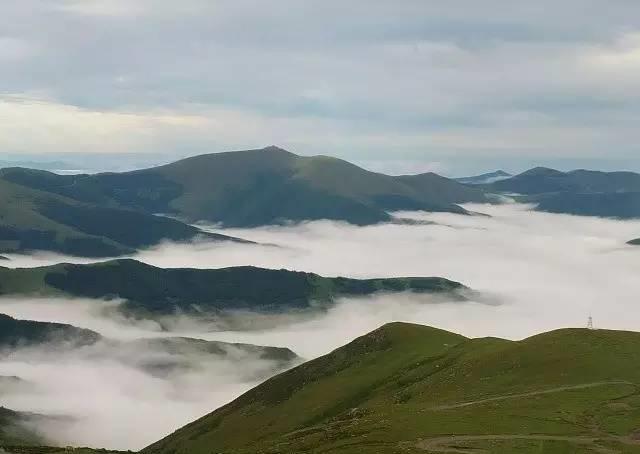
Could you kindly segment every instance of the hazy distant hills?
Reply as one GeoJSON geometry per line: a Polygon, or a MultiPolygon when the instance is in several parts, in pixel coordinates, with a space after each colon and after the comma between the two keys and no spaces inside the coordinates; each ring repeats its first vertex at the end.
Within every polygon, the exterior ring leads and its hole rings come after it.
{"type": "Polygon", "coordinates": [[[640,217],[640,192],[627,193],[607,193],[579,194],[569,193],[547,194],[529,197],[526,201],[537,203],[537,209],[541,211],[556,213],[561,213],[586,216],[594,216],[625,219],[632,219],[640,217]]]}
{"type": "Polygon", "coordinates": [[[324,219],[338,220],[360,225],[371,224],[391,219],[387,211],[414,209],[460,213],[465,211],[456,204],[464,202],[481,202],[487,200],[483,191],[431,173],[419,175],[394,177],[368,171],[342,160],[324,156],[307,157],[299,156],[276,147],[268,147],[263,149],[203,155],[185,159],[168,165],[134,172],[91,175],[58,175],[47,172],[16,168],[0,170],[0,179],[27,187],[60,195],[81,202],[103,206],[133,209],[141,212],[170,214],[188,221],[209,221],[233,227],[248,227],[282,222],[324,219]]]}
{"type": "MultiPolygon", "coordinates": [[[[137,249],[154,245],[164,239],[179,241],[190,240],[200,236],[215,240],[226,240],[232,238],[203,232],[196,228],[178,221],[128,209],[118,208],[108,204],[101,205],[72,199],[61,195],[12,183],[0,178],[0,252],[6,253],[39,250],[51,251],[80,256],[101,257],[115,256],[133,253],[137,249]]],[[[41,171],[17,170],[33,174],[54,175],[41,171]]]]}
{"type": "Polygon", "coordinates": [[[0,313],[0,350],[39,345],[45,345],[54,346],[58,345],[79,346],[92,344],[100,340],[100,335],[92,331],[75,327],[70,325],[54,323],[18,320],[0,313]]]}
{"type": "Polygon", "coordinates": [[[628,242],[628,244],[636,246],[640,246],[640,238],[636,239],[635,239],[628,242]]]}
{"type": "MultiPolygon", "coordinates": [[[[190,360],[196,359],[200,362],[207,357],[223,358],[232,357],[238,361],[249,358],[271,361],[285,365],[298,359],[297,355],[288,348],[284,348],[249,344],[212,341],[182,337],[147,338],[124,342],[110,340],[102,337],[100,333],[66,324],[21,320],[0,313],[0,352],[8,353],[17,349],[39,347],[54,348],[59,351],[92,346],[104,341],[106,347],[112,347],[123,362],[127,362],[136,357],[144,357],[144,364],[133,364],[153,372],[187,366],[190,360]],[[137,356],[136,352],[145,352],[137,356]]],[[[18,376],[9,378],[19,380],[18,376]]]]}
{"type": "Polygon", "coordinates": [[[251,227],[293,221],[328,219],[366,225],[389,221],[393,210],[420,210],[467,214],[458,204],[467,202],[484,203],[490,201],[494,193],[520,194],[518,201],[537,203],[539,211],[624,218],[640,217],[640,174],[629,172],[601,172],[581,170],[565,172],[544,168],[536,168],[515,176],[500,171],[454,181],[431,173],[416,175],[392,176],[371,172],[342,160],[325,156],[303,157],[275,147],[263,149],[200,155],[158,167],[130,172],[74,175],[60,175],[42,170],[19,168],[0,169],[0,253],[46,250],[81,256],[104,257],[126,255],[164,240],[187,241],[202,235],[221,241],[229,237],[207,234],[187,223],[202,221],[221,224],[228,227],[251,227]],[[173,219],[156,214],[170,215],[173,219]]]}
{"type": "Polygon", "coordinates": [[[489,184],[506,179],[511,178],[513,175],[502,170],[496,171],[475,176],[467,177],[455,178],[455,182],[456,181],[463,184],[475,185],[484,184],[489,184]]]}
{"type": "MultiPolygon", "coordinates": [[[[225,361],[243,367],[250,363],[260,362],[260,367],[252,370],[252,379],[263,379],[300,362],[300,358],[288,348],[204,340],[181,337],[147,338],[128,341],[120,341],[108,339],[93,331],[65,324],[19,320],[0,313],[0,353],[3,360],[37,362],[40,355],[58,355],[80,361],[84,359],[116,361],[157,378],[174,377],[178,374],[190,374],[217,365],[216,361],[225,361]]],[[[48,426],[53,422],[64,424],[65,416],[18,412],[0,407],[0,452],[59,452],[45,448],[41,451],[20,449],[8,446],[47,444],[47,439],[38,433],[42,423],[48,426]]],[[[16,377],[0,377],[0,397],[7,393],[31,394],[35,400],[39,398],[39,389],[36,385],[16,377]]],[[[85,452],[74,448],[73,452],[85,452]]]]}
{"type": "Polygon", "coordinates": [[[532,195],[556,192],[587,193],[619,193],[640,192],[640,174],[629,172],[607,172],[583,170],[576,170],[568,172],[563,172],[548,168],[538,167],[507,179],[492,183],[489,188],[495,191],[532,195]]]}
{"type": "Polygon", "coordinates": [[[176,312],[195,314],[203,314],[227,310],[246,309],[267,312],[288,309],[307,309],[318,303],[329,303],[342,296],[362,296],[382,292],[400,292],[409,291],[417,293],[450,294],[454,297],[465,288],[462,284],[438,277],[373,279],[363,280],[343,278],[325,278],[315,274],[282,270],[272,270],[253,267],[237,267],[205,270],[201,269],[166,269],[154,267],[134,260],[122,260],[84,265],[63,264],[39,268],[17,269],[0,268],[0,295],[72,296],[94,298],[117,298],[125,300],[122,311],[149,316],[172,314],[176,312]]]}
{"type": "Polygon", "coordinates": [[[143,450],[145,454],[204,454],[295,453],[376,454],[456,452],[523,453],[569,453],[638,452],[640,402],[638,395],[640,380],[640,333],[577,329],[558,330],[515,342],[494,338],[470,339],[448,332],[424,326],[395,323],[383,327],[325,356],[274,377],[232,402],[143,450]]]}
{"type": "Polygon", "coordinates": [[[480,186],[490,192],[525,195],[517,200],[538,204],[537,209],[541,211],[579,215],[608,217],[626,219],[640,217],[640,174],[629,172],[606,172],[583,170],[564,172],[547,168],[539,167],[507,179],[480,186]]]}

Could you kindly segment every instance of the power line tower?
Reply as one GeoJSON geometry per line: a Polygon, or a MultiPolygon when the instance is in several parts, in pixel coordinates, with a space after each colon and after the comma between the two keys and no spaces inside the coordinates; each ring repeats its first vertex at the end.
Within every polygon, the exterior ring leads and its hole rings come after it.
{"type": "Polygon", "coordinates": [[[590,315],[588,318],[587,329],[592,330],[594,329],[593,320],[592,316],[590,315]]]}

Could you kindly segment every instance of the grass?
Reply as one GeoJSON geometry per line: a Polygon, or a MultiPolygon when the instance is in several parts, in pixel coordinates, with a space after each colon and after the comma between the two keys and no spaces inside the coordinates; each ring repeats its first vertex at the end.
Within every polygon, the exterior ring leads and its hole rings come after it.
{"type": "Polygon", "coordinates": [[[207,270],[195,269],[162,269],[132,260],[123,259],[95,264],[80,265],[66,264],[37,268],[15,270],[0,268],[0,295],[36,295],[45,296],[66,295],[94,298],[110,298],[117,297],[127,301],[122,310],[134,313],[152,315],[172,314],[178,309],[183,312],[207,312],[231,309],[247,309],[267,312],[293,308],[298,309],[308,309],[315,303],[332,303],[337,297],[369,295],[378,292],[397,292],[412,291],[418,293],[449,294],[455,297],[457,291],[465,288],[461,284],[441,278],[404,278],[360,280],[343,278],[326,278],[314,274],[282,270],[274,270],[251,267],[237,267],[207,270]]]}
{"type": "Polygon", "coordinates": [[[559,330],[516,342],[494,339],[471,339],[431,328],[407,324],[390,324],[330,354],[273,378],[233,402],[146,449],[147,454],[217,453],[232,454],[267,453],[427,453],[445,452],[538,453],[640,452],[640,445],[636,440],[640,425],[640,334],[614,331],[559,330]]]}

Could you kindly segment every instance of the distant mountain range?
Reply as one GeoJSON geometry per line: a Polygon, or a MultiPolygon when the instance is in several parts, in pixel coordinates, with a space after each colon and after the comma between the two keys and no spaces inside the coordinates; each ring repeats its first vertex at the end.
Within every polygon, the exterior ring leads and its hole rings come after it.
{"type": "Polygon", "coordinates": [[[420,210],[466,214],[460,203],[486,203],[495,200],[493,194],[519,194],[518,200],[537,204],[540,211],[623,218],[640,217],[640,175],[630,172],[559,171],[545,168],[536,168],[515,176],[499,171],[456,181],[431,173],[415,175],[391,176],[368,171],[342,160],[325,156],[303,157],[273,146],[262,149],[201,155],[154,168],[122,173],[60,175],[42,170],[19,168],[0,169],[0,254],[44,250],[79,256],[110,257],[126,255],[164,240],[187,241],[200,237],[216,240],[234,240],[222,235],[213,235],[187,224],[199,221],[220,224],[227,227],[246,227],[324,219],[367,225],[392,221],[391,212],[399,210],[420,210]]]}
{"type": "Polygon", "coordinates": [[[483,191],[463,185],[432,173],[408,176],[390,176],[368,171],[342,160],[325,156],[303,157],[273,146],[262,149],[201,155],[159,167],[131,172],[90,175],[58,175],[44,171],[18,168],[0,170],[0,179],[18,185],[84,203],[107,207],[131,209],[149,214],[164,213],[190,221],[208,221],[234,227],[248,227],[290,221],[329,219],[364,225],[390,220],[389,211],[413,209],[465,213],[457,204],[464,202],[481,202],[486,200],[483,191]]]}
{"type": "Polygon", "coordinates": [[[640,174],[629,172],[607,172],[583,170],[576,170],[568,172],[562,172],[551,168],[538,167],[519,174],[508,179],[495,182],[489,185],[489,189],[500,192],[509,192],[530,195],[561,192],[578,193],[619,193],[640,192],[640,174]]]}
{"type": "Polygon", "coordinates": [[[510,178],[514,175],[501,170],[496,171],[475,176],[467,177],[455,178],[455,181],[464,184],[476,185],[479,184],[489,184],[506,179],[510,178]]]}
{"type": "Polygon", "coordinates": [[[143,450],[142,454],[185,454],[324,453],[347,454],[445,453],[567,453],[636,452],[638,448],[640,402],[637,395],[640,382],[640,333],[565,328],[516,342],[493,338],[472,339],[430,327],[393,322],[329,354],[270,379],[232,402],[143,450]]]}
{"type": "Polygon", "coordinates": [[[629,172],[606,172],[583,170],[564,172],[540,166],[510,178],[479,186],[489,192],[520,195],[516,199],[522,202],[535,203],[540,211],[578,215],[630,219],[640,217],[640,174],[629,172]]]}
{"type": "Polygon", "coordinates": [[[85,265],[63,264],[37,268],[13,269],[0,267],[0,295],[27,296],[70,296],[102,299],[107,298],[116,298],[124,300],[121,310],[129,314],[151,317],[172,314],[177,312],[195,315],[214,314],[221,311],[245,309],[263,312],[275,312],[291,309],[308,309],[318,304],[330,304],[340,297],[352,297],[369,295],[379,292],[410,292],[440,294],[461,298],[460,293],[466,289],[462,284],[438,277],[369,279],[327,278],[315,274],[282,270],[272,270],[246,266],[218,269],[166,269],[154,267],[131,259],[122,259],[102,263],[85,265]]]}

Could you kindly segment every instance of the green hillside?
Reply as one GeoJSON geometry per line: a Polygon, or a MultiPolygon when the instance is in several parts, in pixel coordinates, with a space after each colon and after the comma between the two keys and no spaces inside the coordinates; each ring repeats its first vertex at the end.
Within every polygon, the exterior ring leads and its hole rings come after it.
{"type": "Polygon", "coordinates": [[[121,259],[102,263],[85,265],[65,264],[37,268],[19,269],[0,268],[0,295],[36,295],[45,296],[66,295],[94,298],[120,298],[126,301],[122,309],[128,312],[152,315],[172,314],[177,310],[183,313],[202,313],[233,309],[249,309],[263,311],[270,311],[295,308],[306,309],[314,303],[329,303],[341,296],[357,296],[368,295],[378,292],[395,292],[410,291],[418,293],[454,294],[466,288],[461,284],[441,278],[401,278],[360,280],[344,278],[325,278],[315,274],[282,270],[273,270],[250,267],[237,267],[207,270],[197,269],[162,269],[129,259],[121,259]]]}
{"type": "Polygon", "coordinates": [[[95,257],[115,256],[133,253],[137,249],[147,247],[158,243],[164,239],[179,241],[189,240],[201,236],[216,240],[231,239],[224,236],[205,233],[194,227],[172,219],[112,206],[80,202],[67,197],[19,185],[0,179],[0,252],[6,253],[25,252],[35,250],[53,251],[71,255],[95,257]]]}
{"type": "Polygon", "coordinates": [[[516,342],[492,338],[471,339],[429,327],[393,322],[327,355],[272,378],[234,401],[143,450],[145,454],[345,453],[388,454],[411,453],[551,453],[640,453],[640,333],[601,330],[565,329],[547,333],[516,342]]]}
{"type": "Polygon", "coordinates": [[[636,246],[640,246],[640,238],[636,239],[635,239],[628,242],[628,244],[636,246]]]}
{"type": "Polygon", "coordinates": [[[62,176],[43,171],[16,168],[0,170],[0,179],[40,190],[58,194],[75,200],[102,206],[124,207],[150,213],[167,213],[192,221],[220,222],[227,226],[244,227],[276,223],[288,220],[334,219],[361,225],[390,220],[388,210],[415,209],[464,213],[457,203],[486,201],[484,192],[434,174],[394,177],[368,171],[342,160],[324,156],[302,157],[275,147],[268,147],[263,149],[203,155],[186,159],[161,167],[125,173],[62,176]]]}

